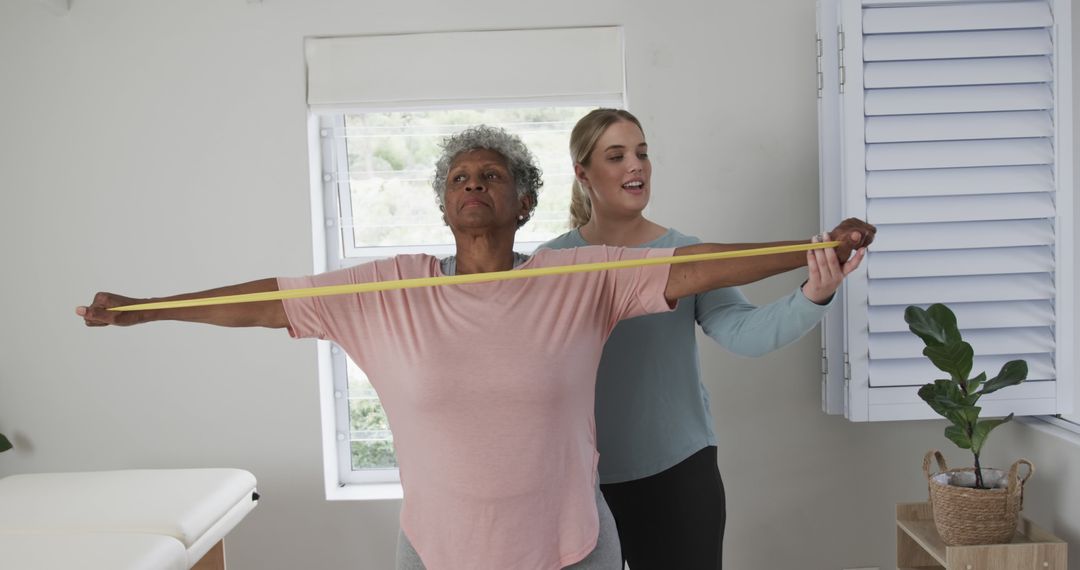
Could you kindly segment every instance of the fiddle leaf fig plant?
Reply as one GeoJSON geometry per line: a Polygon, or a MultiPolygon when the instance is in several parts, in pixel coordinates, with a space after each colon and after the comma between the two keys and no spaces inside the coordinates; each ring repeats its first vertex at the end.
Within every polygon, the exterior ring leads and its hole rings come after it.
{"type": "Polygon", "coordinates": [[[990,431],[1013,418],[1013,414],[997,419],[979,419],[981,408],[976,404],[982,396],[1022,382],[1027,378],[1028,368],[1025,360],[1008,361],[996,376],[988,380],[985,371],[970,377],[975,350],[961,336],[954,313],[945,304],[934,304],[925,310],[917,306],[907,306],[904,316],[911,332],[920,337],[926,345],[922,353],[938,368],[951,376],[947,379],[938,379],[921,387],[918,394],[934,411],[952,423],[945,430],[944,435],[962,449],[969,449],[974,454],[975,488],[984,489],[980,463],[980,455],[990,431]]]}

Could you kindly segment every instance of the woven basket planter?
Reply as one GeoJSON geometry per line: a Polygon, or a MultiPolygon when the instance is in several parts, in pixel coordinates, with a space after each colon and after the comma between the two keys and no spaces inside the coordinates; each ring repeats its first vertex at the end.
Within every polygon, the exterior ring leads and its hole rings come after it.
{"type": "Polygon", "coordinates": [[[941,451],[933,450],[924,457],[923,470],[927,480],[935,525],[943,541],[949,546],[997,544],[1010,542],[1017,528],[1018,514],[1022,509],[1024,484],[1034,472],[1034,466],[1026,459],[1017,460],[1007,472],[999,469],[982,469],[983,482],[987,489],[974,489],[975,474],[973,468],[949,470],[941,451]],[[937,473],[931,474],[930,467],[932,459],[936,459],[939,468],[937,473]],[[1021,478],[1020,465],[1027,465],[1027,473],[1021,478]]]}

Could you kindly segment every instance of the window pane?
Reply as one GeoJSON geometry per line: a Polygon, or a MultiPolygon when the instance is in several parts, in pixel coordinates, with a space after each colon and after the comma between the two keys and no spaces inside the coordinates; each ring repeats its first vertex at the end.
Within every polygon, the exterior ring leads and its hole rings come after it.
{"type": "MultiPolygon", "coordinates": [[[[347,114],[344,118],[347,174],[339,172],[337,178],[343,186],[341,227],[346,246],[343,257],[361,257],[354,250],[367,247],[422,246],[452,246],[453,236],[443,222],[431,184],[441,141],[447,136],[479,123],[501,127],[519,136],[533,154],[543,173],[544,186],[540,189],[538,205],[531,220],[517,232],[517,242],[546,241],[569,230],[569,206],[574,175],[568,147],[570,132],[577,120],[590,111],[591,107],[446,110],[438,111],[347,114]]],[[[349,439],[352,471],[397,468],[392,433],[377,395],[364,373],[347,357],[349,439]]]]}
{"type": "Polygon", "coordinates": [[[363,442],[353,441],[351,447],[352,469],[357,470],[380,469],[391,469],[397,467],[392,441],[363,442]]]}
{"type": "Polygon", "coordinates": [[[366,376],[350,359],[346,359],[348,363],[348,403],[350,423],[350,444],[353,470],[388,468],[393,468],[397,466],[393,445],[393,440],[385,413],[375,393],[366,376]]]}
{"type": "Polygon", "coordinates": [[[348,182],[348,198],[353,219],[342,220],[344,236],[355,248],[383,246],[451,245],[452,235],[442,220],[431,185],[440,143],[444,137],[478,124],[498,126],[518,135],[529,148],[543,172],[544,183],[533,219],[518,232],[518,241],[545,241],[568,230],[570,193],[573,171],[568,148],[570,131],[577,120],[591,109],[584,107],[546,108],[369,113],[345,115],[348,174],[342,178],[348,182]]]}

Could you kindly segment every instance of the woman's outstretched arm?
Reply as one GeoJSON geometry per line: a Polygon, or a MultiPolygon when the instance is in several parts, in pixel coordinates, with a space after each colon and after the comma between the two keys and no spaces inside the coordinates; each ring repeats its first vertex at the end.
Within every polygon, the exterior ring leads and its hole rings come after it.
{"type": "Polygon", "coordinates": [[[127,326],[154,321],[169,320],[202,323],[230,327],[252,327],[285,328],[289,323],[281,300],[153,310],[141,310],[121,312],[107,310],[113,307],[151,302],[181,300],[274,291],[278,290],[277,279],[269,278],[255,281],[198,292],[161,298],[143,299],[131,298],[105,292],[98,292],[90,305],[76,307],[76,314],[82,317],[87,326],[127,326]]]}
{"type": "MultiPolygon", "coordinates": [[[[723,287],[742,285],[797,268],[808,265],[808,253],[800,251],[780,254],[678,264],[672,265],[664,297],[671,302],[683,297],[723,287]]],[[[875,227],[857,219],[851,218],[844,221],[829,233],[832,239],[841,243],[833,252],[841,266],[852,263],[856,266],[861,261],[863,249],[872,242],[876,231],[875,227]]],[[[699,244],[677,248],[674,255],[686,255],[809,243],[809,240],[748,244],[699,244]]]]}

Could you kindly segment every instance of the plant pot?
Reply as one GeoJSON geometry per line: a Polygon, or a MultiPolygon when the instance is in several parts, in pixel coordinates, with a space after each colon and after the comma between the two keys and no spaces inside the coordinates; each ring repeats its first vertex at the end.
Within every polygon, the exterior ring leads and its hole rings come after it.
{"type": "Polygon", "coordinates": [[[974,468],[949,470],[941,451],[933,450],[924,457],[923,470],[927,480],[935,525],[943,541],[949,546],[966,545],[997,544],[1010,542],[1017,528],[1018,514],[1022,509],[1024,484],[1034,472],[1034,466],[1026,459],[1016,460],[1008,471],[985,468],[981,470],[986,489],[974,489],[974,468]],[[934,474],[930,473],[931,458],[936,458],[939,470],[934,474]],[[1027,473],[1021,478],[1019,473],[1021,464],[1027,466],[1027,473]]]}

